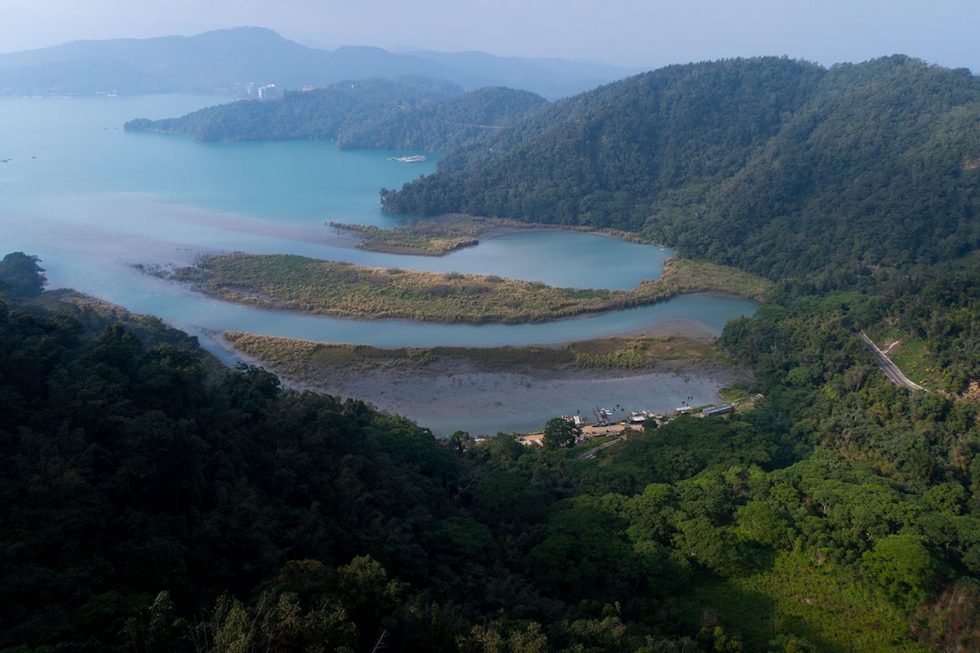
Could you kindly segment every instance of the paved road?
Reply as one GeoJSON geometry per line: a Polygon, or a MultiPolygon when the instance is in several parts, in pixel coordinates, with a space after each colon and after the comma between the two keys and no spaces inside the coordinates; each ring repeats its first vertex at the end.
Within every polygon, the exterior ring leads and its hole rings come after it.
{"type": "Polygon", "coordinates": [[[865,332],[861,331],[860,336],[873,352],[875,354],[879,368],[883,371],[887,378],[897,385],[902,386],[914,391],[927,391],[926,389],[907,378],[902,372],[890,359],[866,334],[865,332]]]}
{"type": "Polygon", "coordinates": [[[625,441],[626,437],[618,437],[618,438],[599,445],[583,453],[579,457],[582,459],[594,459],[599,452],[612,446],[616,445],[625,441]]]}

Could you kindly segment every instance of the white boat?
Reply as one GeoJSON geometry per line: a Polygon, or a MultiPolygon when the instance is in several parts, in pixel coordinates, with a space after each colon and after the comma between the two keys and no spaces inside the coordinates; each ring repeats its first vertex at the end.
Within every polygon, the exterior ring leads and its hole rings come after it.
{"type": "Polygon", "coordinates": [[[409,163],[422,162],[427,161],[427,157],[424,155],[411,155],[409,156],[393,157],[389,157],[388,160],[409,163]]]}

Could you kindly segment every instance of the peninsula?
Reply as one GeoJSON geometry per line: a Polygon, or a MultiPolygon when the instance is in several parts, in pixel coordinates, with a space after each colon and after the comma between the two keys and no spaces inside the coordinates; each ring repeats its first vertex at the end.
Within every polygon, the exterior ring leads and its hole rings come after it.
{"type": "Polygon", "coordinates": [[[356,246],[360,249],[402,255],[443,256],[462,248],[479,244],[480,239],[518,230],[556,230],[592,233],[613,237],[630,242],[653,244],[650,240],[637,234],[611,229],[569,225],[561,226],[542,224],[505,218],[479,217],[463,214],[449,214],[435,218],[415,221],[399,226],[387,228],[370,225],[351,224],[333,221],[326,223],[333,229],[355,234],[360,238],[356,246]]]}
{"type": "Polygon", "coordinates": [[[372,268],[349,263],[321,260],[293,255],[265,255],[236,253],[201,257],[196,266],[175,269],[169,277],[187,283],[203,293],[229,301],[330,316],[361,319],[398,319],[450,323],[521,323],[540,322],[653,304],[686,293],[711,292],[761,299],[772,284],[766,280],[746,272],[711,263],[678,259],[669,260],[659,278],[645,281],[632,290],[555,288],[541,283],[507,279],[498,276],[410,271],[394,268],[372,268]]]}

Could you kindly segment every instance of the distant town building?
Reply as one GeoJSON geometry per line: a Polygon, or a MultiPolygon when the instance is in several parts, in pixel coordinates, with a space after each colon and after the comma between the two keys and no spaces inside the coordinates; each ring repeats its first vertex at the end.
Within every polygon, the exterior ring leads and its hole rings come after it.
{"type": "Polygon", "coordinates": [[[259,87],[257,90],[257,95],[260,100],[266,100],[277,99],[281,97],[281,91],[277,88],[275,84],[270,84],[259,87]]]}
{"type": "Polygon", "coordinates": [[[532,446],[543,447],[543,433],[533,433],[520,436],[516,439],[519,443],[525,446],[532,446]]]}
{"type": "Polygon", "coordinates": [[[723,404],[718,406],[713,407],[703,410],[702,415],[703,417],[718,416],[734,412],[735,406],[732,404],[723,404]]]}

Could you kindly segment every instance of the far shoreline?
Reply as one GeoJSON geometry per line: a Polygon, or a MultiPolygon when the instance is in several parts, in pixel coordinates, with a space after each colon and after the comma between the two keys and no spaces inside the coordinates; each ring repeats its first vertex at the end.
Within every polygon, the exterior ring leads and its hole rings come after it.
{"type": "Polygon", "coordinates": [[[352,246],[361,250],[400,255],[443,257],[465,248],[479,246],[482,242],[515,233],[573,233],[611,238],[624,242],[654,247],[673,252],[671,248],[632,232],[581,225],[568,225],[525,222],[513,219],[452,213],[439,216],[407,218],[403,224],[387,227],[340,222],[332,220],[325,223],[335,234],[352,235],[357,239],[352,246]]]}

